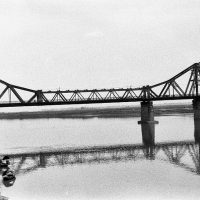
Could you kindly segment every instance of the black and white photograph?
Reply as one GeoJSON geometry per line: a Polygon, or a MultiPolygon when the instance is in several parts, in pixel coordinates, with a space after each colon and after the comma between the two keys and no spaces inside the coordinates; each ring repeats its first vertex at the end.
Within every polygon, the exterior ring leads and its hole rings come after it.
{"type": "Polygon", "coordinates": [[[0,200],[195,200],[200,199],[200,13],[200,0],[35,0],[0,0],[0,200]]]}

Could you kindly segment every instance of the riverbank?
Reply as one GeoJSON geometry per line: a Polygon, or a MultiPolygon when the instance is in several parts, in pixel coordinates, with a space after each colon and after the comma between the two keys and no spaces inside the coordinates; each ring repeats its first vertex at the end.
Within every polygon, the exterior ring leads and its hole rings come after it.
{"type": "MultiPolygon", "coordinates": [[[[140,115],[140,106],[126,106],[122,107],[103,107],[93,108],[83,107],[75,109],[52,110],[33,111],[31,112],[16,112],[8,113],[4,112],[0,113],[0,119],[24,119],[45,118],[91,118],[93,117],[106,118],[121,117],[119,118],[125,117],[123,118],[130,117],[139,117],[140,115]]],[[[192,105],[187,105],[189,104],[183,105],[175,105],[171,104],[173,105],[156,105],[154,106],[154,110],[155,116],[162,115],[177,114],[181,114],[192,113],[192,105]]]]}

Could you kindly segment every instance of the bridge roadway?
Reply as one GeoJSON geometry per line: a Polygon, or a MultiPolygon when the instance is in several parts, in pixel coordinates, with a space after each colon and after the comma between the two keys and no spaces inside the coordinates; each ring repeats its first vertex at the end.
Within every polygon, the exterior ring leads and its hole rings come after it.
{"type": "Polygon", "coordinates": [[[88,164],[105,163],[127,161],[135,161],[143,159],[152,160],[159,160],[164,162],[168,162],[182,168],[194,173],[200,174],[200,148],[199,144],[192,141],[182,141],[179,142],[158,143],[152,146],[147,146],[139,144],[134,144],[106,146],[82,147],[62,149],[51,149],[44,151],[38,151],[26,153],[17,153],[9,155],[11,162],[11,166],[15,171],[17,175],[18,175],[30,172],[40,168],[59,165],[67,165],[88,164]],[[190,161],[186,163],[184,158],[187,158],[190,157],[190,161]]]}
{"type": "Polygon", "coordinates": [[[1,88],[0,93],[0,107],[31,106],[55,105],[68,104],[79,104],[102,103],[129,102],[146,101],[171,100],[192,99],[196,99],[200,97],[199,83],[200,81],[200,63],[195,63],[189,67],[173,77],[166,81],[150,86],[149,85],[141,87],[133,88],[120,88],[83,90],[61,90],[51,91],[35,90],[19,86],[0,80],[0,84],[1,88]],[[184,78],[184,82],[180,82],[182,78],[184,78]],[[5,94],[8,92],[8,95],[5,94]]]}

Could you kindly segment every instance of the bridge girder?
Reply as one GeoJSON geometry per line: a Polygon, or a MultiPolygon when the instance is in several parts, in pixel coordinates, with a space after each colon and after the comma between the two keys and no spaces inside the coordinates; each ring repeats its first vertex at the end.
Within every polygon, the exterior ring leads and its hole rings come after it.
{"type": "Polygon", "coordinates": [[[200,91],[199,87],[200,79],[200,63],[195,63],[170,79],[166,81],[150,86],[149,85],[138,88],[116,88],[108,89],[76,90],[65,90],[49,91],[35,90],[10,84],[0,79],[0,86],[4,86],[0,90],[0,107],[23,106],[51,105],[68,104],[78,104],[101,103],[130,102],[143,101],[171,100],[189,99],[200,98],[200,91]],[[180,83],[180,79],[186,75],[190,78],[185,79],[184,83],[180,83]],[[7,92],[9,93],[7,101],[3,100],[7,92]],[[27,98],[27,93],[29,93],[29,97],[27,98]]]}

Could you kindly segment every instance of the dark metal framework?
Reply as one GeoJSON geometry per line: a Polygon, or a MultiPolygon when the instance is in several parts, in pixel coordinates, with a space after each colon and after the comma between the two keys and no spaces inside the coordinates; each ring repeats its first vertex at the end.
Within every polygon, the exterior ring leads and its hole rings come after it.
{"type": "Polygon", "coordinates": [[[137,88],[125,88],[100,89],[82,90],[63,90],[49,91],[35,90],[22,87],[10,84],[0,79],[0,85],[4,87],[0,93],[0,107],[23,106],[46,105],[73,104],[105,103],[124,102],[148,101],[165,100],[192,99],[200,97],[200,90],[199,86],[200,78],[200,63],[196,63],[183,71],[166,81],[150,86],[149,85],[137,88]],[[183,83],[178,82],[183,76],[187,76],[183,83]],[[8,100],[3,100],[6,94],[8,91],[8,100]],[[28,98],[25,93],[29,93],[28,98]]]}
{"type": "Polygon", "coordinates": [[[180,141],[182,142],[164,143],[159,143],[153,146],[146,146],[138,144],[132,145],[131,144],[127,145],[103,146],[90,147],[84,148],[69,148],[65,150],[59,150],[39,152],[35,152],[14,154],[9,155],[11,162],[16,174],[28,173],[28,172],[36,170],[39,168],[58,165],[69,165],[101,163],[105,163],[127,161],[135,161],[143,159],[152,160],[160,160],[171,163],[175,165],[193,173],[200,174],[200,145],[192,141],[180,141]],[[184,159],[189,157],[190,159],[184,159]]]}

